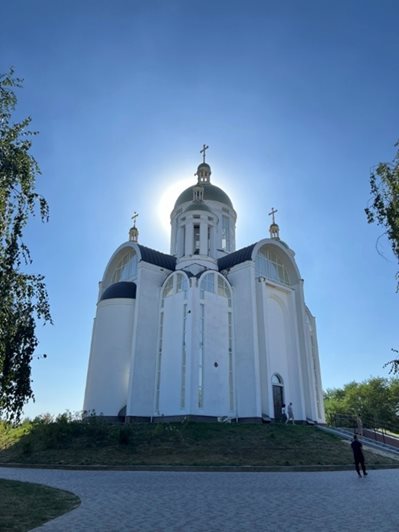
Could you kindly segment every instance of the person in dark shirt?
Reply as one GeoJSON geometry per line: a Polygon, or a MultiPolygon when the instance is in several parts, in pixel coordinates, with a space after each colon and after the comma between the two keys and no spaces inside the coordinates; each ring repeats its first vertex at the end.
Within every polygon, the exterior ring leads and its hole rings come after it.
{"type": "Polygon", "coordinates": [[[361,479],[360,466],[363,472],[363,476],[367,476],[367,474],[365,464],[365,460],[362,449],[362,444],[358,439],[356,434],[353,436],[353,440],[351,444],[352,449],[354,457],[355,466],[356,472],[361,479]]]}

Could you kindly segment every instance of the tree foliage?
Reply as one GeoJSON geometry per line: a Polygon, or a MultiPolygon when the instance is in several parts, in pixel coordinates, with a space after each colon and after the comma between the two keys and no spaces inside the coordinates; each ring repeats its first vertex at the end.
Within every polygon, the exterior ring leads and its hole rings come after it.
{"type": "Polygon", "coordinates": [[[0,76],[0,414],[10,419],[19,419],[23,406],[33,395],[31,384],[31,361],[38,343],[35,333],[37,318],[50,323],[51,319],[47,293],[43,276],[28,272],[31,261],[29,249],[23,239],[23,231],[29,220],[38,211],[43,222],[48,220],[48,206],[46,200],[35,191],[36,178],[40,171],[37,162],[30,153],[32,138],[36,133],[29,130],[30,117],[14,122],[13,117],[17,102],[15,89],[22,86],[22,80],[15,77],[12,68],[8,73],[0,76]]]}
{"type": "Polygon", "coordinates": [[[324,400],[327,422],[333,425],[335,416],[343,415],[360,416],[364,423],[376,423],[382,426],[396,426],[399,430],[399,380],[395,378],[390,379],[374,377],[360,383],[352,382],[339,389],[330,389],[325,392],[324,400]]]}
{"type": "MultiPolygon", "coordinates": [[[[371,174],[370,179],[371,197],[372,205],[365,209],[368,223],[375,223],[384,227],[386,236],[390,241],[393,252],[399,263],[399,140],[394,146],[398,148],[392,163],[379,163],[371,174]]],[[[399,373],[399,358],[395,358],[387,364],[391,366],[391,372],[395,373],[399,373]]],[[[397,284],[397,291],[399,291],[399,270],[396,274],[397,284]]],[[[397,355],[399,350],[391,349],[397,355]]]]}
{"type": "MultiPolygon", "coordinates": [[[[375,223],[384,227],[386,236],[390,240],[393,252],[399,263],[399,148],[398,149],[392,163],[379,163],[371,174],[370,179],[371,197],[372,201],[371,206],[365,209],[367,217],[368,223],[375,223]]],[[[399,147],[399,140],[394,146],[399,147]]],[[[399,281],[399,271],[396,275],[399,281]]]]}

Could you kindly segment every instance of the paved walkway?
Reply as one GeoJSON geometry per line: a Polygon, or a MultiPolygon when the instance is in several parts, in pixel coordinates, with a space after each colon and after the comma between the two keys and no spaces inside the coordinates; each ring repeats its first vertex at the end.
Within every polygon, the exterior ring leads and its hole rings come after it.
{"type": "Polygon", "coordinates": [[[397,532],[399,528],[398,494],[399,490],[399,470],[372,470],[367,478],[359,479],[353,471],[302,473],[245,473],[99,471],[76,471],[0,468],[0,477],[41,483],[75,492],[83,501],[79,508],[46,524],[38,530],[53,532],[79,531],[108,532],[141,531],[179,531],[183,532],[240,531],[337,531],[365,530],[383,532],[397,532]]]}

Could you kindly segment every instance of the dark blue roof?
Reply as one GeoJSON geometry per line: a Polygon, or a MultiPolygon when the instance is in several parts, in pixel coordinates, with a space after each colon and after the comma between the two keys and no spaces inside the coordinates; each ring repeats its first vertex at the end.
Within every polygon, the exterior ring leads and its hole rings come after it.
{"type": "Polygon", "coordinates": [[[121,298],[136,299],[136,283],[123,281],[121,282],[115,283],[111,285],[105,290],[100,299],[100,301],[110,299],[121,298]]]}
{"type": "Polygon", "coordinates": [[[256,244],[256,243],[236,251],[230,254],[218,259],[218,265],[219,271],[221,271],[246,261],[251,260],[252,256],[252,252],[256,244]]]}
{"type": "Polygon", "coordinates": [[[165,268],[174,272],[176,264],[176,257],[162,253],[147,247],[138,244],[139,249],[141,254],[142,260],[151,264],[165,268]]]}

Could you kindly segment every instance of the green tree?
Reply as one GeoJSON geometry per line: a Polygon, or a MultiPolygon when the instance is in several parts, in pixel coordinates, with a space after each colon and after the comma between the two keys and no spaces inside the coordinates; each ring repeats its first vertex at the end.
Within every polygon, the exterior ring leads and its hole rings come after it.
{"type": "Polygon", "coordinates": [[[326,419],[327,423],[334,426],[336,416],[340,416],[348,415],[348,407],[345,401],[345,393],[343,389],[327,389],[324,394],[324,403],[326,419]]]}
{"type": "Polygon", "coordinates": [[[14,76],[14,72],[11,68],[8,73],[0,76],[0,415],[12,420],[19,419],[23,406],[33,395],[31,384],[31,363],[38,341],[35,332],[37,319],[51,323],[48,298],[43,275],[28,273],[31,260],[29,249],[23,239],[23,231],[30,218],[38,211],[43,222],[48,220],[48,205],[44,198],[35,191],[36,178],[40,171],[37,162],[30,153],[32,137],[37,134],[28,129],[32,118],[28,117],[20,121],[13,121],[17,100],[15,89],[22,86],[22,81],[14,76]]]}
{"type": "MultiPolygon", "coordinates": [[[[379,163],[372,172],[370,177],[371,199],[371,205],[365,209],[368,223],[375,223],[384,227],[386,236],[390,241],[393,252],[399,263],[399,148],[398,149],[392,163],[379,163]]],[[[395,359],[387,364],[391,364],[391,371],[395,373],[399,373],[399,365],[398,350],[392,349],[395,354],[395,359]]],[[[396,273],[397,285],[397,291],[399,291],[399,272],[396,273]]],[[[399,147],[399,140],[394,146],[399,147]]]]}
{"type": "Polygon", "coordinates": [[[396,378],[389,379],[378,377],[374,377],[360,383],[352,382],[346,385],[341,389],[337,389],[327,390],[325,394],[325,405],[326,415],[328,423],[333,423],[336,416],[343,415],[347,415],[355,417],[359,414],[365,424],[370,426],[376,423],[382,426],[399,426],[398,410],[399,408],[399,380],[396,378]]]}

